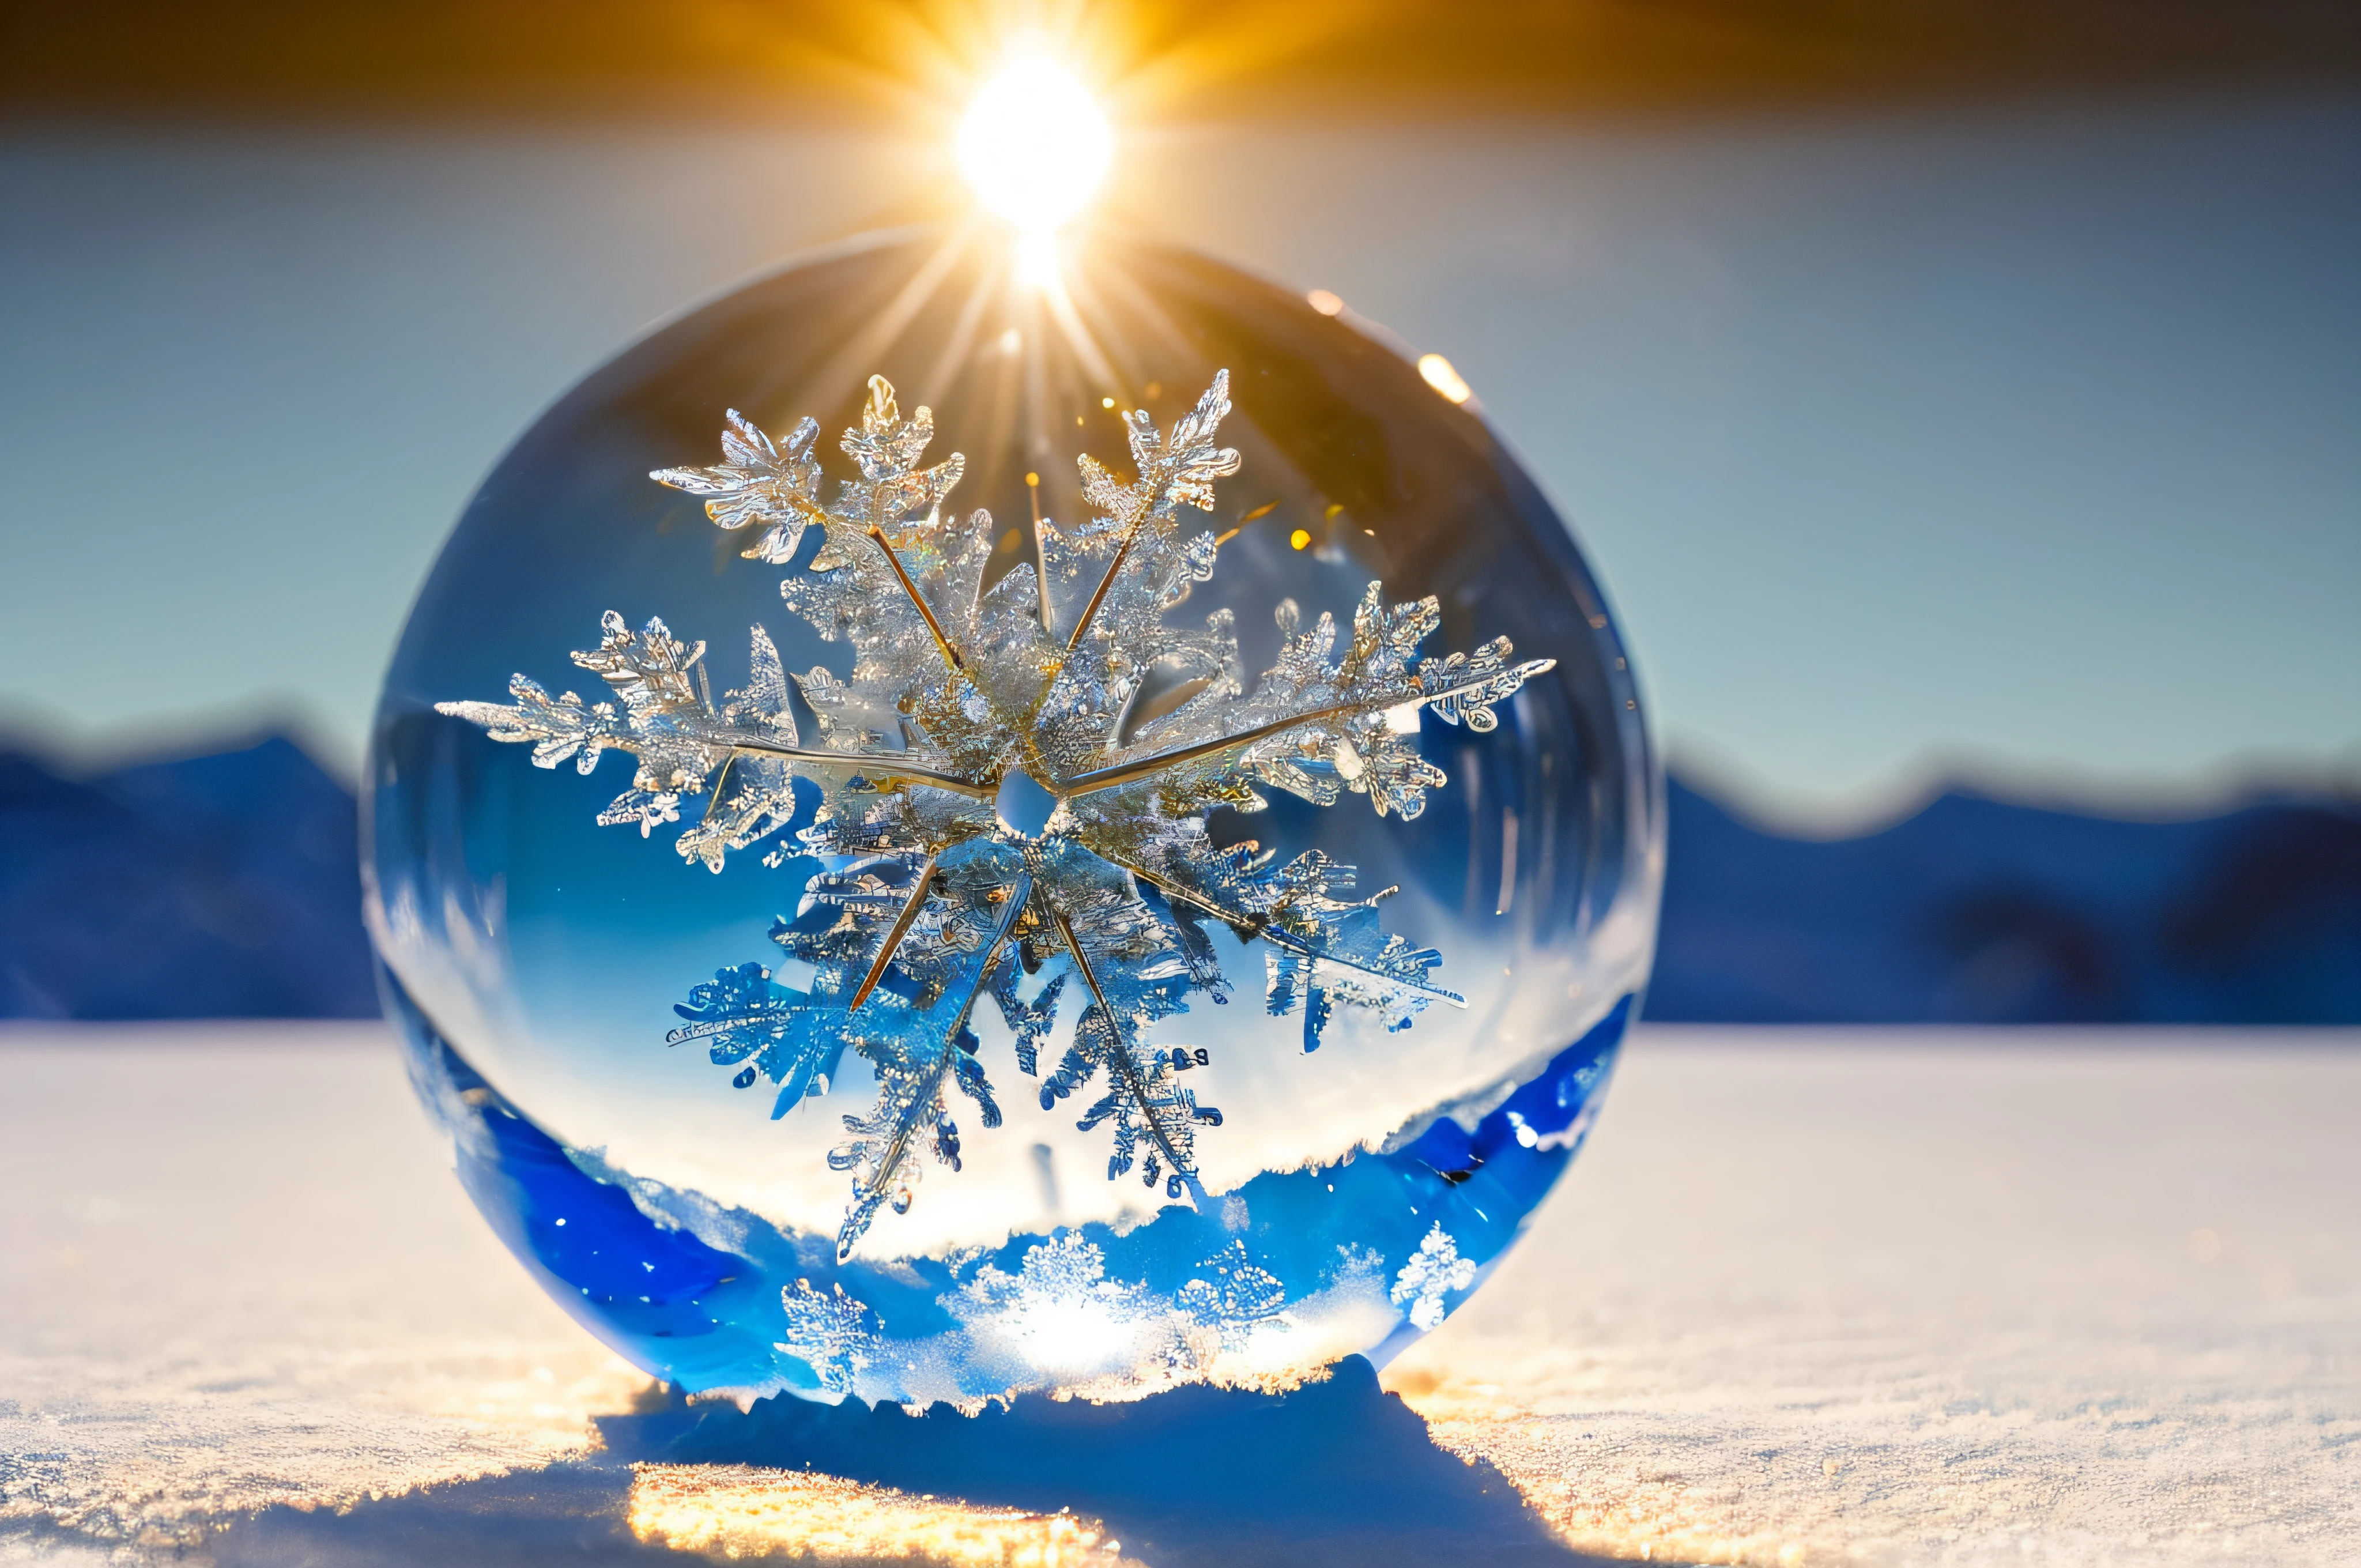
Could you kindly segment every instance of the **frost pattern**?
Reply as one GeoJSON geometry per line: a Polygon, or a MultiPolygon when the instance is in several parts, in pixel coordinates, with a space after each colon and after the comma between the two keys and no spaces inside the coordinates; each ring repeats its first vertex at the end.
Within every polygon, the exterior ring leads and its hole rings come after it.
{"type": "Polygon", "coordinates": [[[848,1048],[872,1064],[882,1089],[828,1157],[852,1180],[838,1255],[848,1257],[882,1208],[906,1211],[926,1162],[959,1168],[965,1108],[987,1130],[1002,1117],[969,1020],[987,995],[1017,1037],[1017,1070],[1037,1078],[1043,1109],[1074,1098],[1082,1129],[1108,1128],[1110,1180],[1133,1173],[1175,1200],[1196,1183],[1195,1135],[1222,1121],[1181,1080],[1208,1052],[1147,1037],[1198,992],[1226,1000],[1208,925],[1265,946],[1268,1011],[1301,1016],[1303,1048],[1316,1049],[1338,1004],[1366,1009],[1397,1030],[1433,1001],[1465,1004],[1432,980],[1442,955],[1387,932],[1349,868],[1312,850],[1285,861],[1251,842],[1216,849],[1206,814],[1261,809],[1267,786],[1328,806],[1350,793],[1408,820],[1447,779],[1419,750],[1420,712],[1478,731],[1548,659],[1516,662],[1505,638],[1444,658],[1414,656],[1441,617],[1434,598],[1389,605],[1373,582],[1345,624],[1280,603],[1279,659],[1248,687],[1228,609],[1191,628],[1167,620],[1213,572],[1218,540],[1193,521],[1241,460],[1215,438],[1230,408],[1226,370],[1168,432],[1140,411],[1126,414],[1134,477],[1078,459],[1090,520],[1038,529],[1039,561],[983,583],[995,532],[988,513],[943,510],[964,458],[920,466],[934,427],[927,408],[903,418],[889,383],[873,377],[861,423],[839,443],[857,469],[827,501],[808,418],[782,444],[731,411],[719,466],[658,469],[652,477],[701,498],[717,526],[748,532],[746,557],[792,567],[811,532],[818,548],[781,584],[786,607],[852,653],[850,672],[786,673],[768,632],[753,628],[747,687],[713,698],[699,643],[607,613],[598,647],[572,655],[609,688],[595,703],[515,675],[507,703],[449,701],[437,707],[533,750],[536,765],[591,771],[609,748],[637,758],[632,784],[598,818],[650,835],[703,800],[675,842],[680,856],[713,870],[796,818],[799,781],[817,797],[792,850],[821,864],[772,938],[810,973],[800,990],[757,964],[725,970],[693,990],[669,1043],[702,1043],[739,1087],[774,1083],[774,1117],[828,1090],[848,1048]],[[1038,1058],[1065,995],[1081,1002],[1070,1045],[1045,1077],[1038,1058]],[[1023,981],[1054,962],[1059,971],[1028,999],[1023,981]]]}
{"type": "Polygon", "coordinates": [[[1275,1275],[1251,1263],[1244,1242],[1233,1242],[1219,1255],[1201,1266],[1213,1275],[1213,1279],[1194,1278],[1185,1284],[1178,1295],[1179,1306],[1198,1324],[1214,1331],[1225,1350],[1242,1346],[1256,1326],[1277,1319],[1285,1302],[1284,1285],[1275,1275]]]}
{"type": "Polygon", "coordinates": [[[1326,1286],[1290,1304],[1281,1281],[1236,1240],[1200,1265],[1175,1292],[1109,1277],[1104,1249],[1078,1233],[1065,1232],[1026,1246],[1012,1266],[971,1255],[954,1264],[955,1285],[935,1299],[954,1326],[910,1337],[891,1337],[870,1309],[839,1287],[821,1288],[803,1279],[781,1293],[786,1329],[776,1348],[810,1366],[825,1394],[921,1405],[940,1399],[972,1411],[988,1399],[1041,1388],[1093,1398],[1129,1398],[1189,1382],[1275,1388],[1295,1386],[1345,1350],[1334,1319],[1341,1302],[1383,1301],[1383,1284],[1371,1276],[1367,1260],[1342,1255],[1326,1286]]]}
{"type": "Polygon", "coordinates": [[[847,1295],[840,1283],[825,1293],[803,1278],[781,1292],[786,1331],[775,1349],[802,1360],[814,1370],[824,1391],[840,1396],[852,1392],[862,1372],[880,1355],[882,1342],[867,1321],[873,1315],[867,1305],[847,1295]]]}
{"type": "Polygon", "coordinates": [[[1068,1234],[1028,1247],[1014,1276],[989,1264],[942,1302],[988,1357],[1066,1377],[1085,1377],[1105,1369],[1171,1360],[1178,1348],[1172,1343],[1169,1306],[1142,1286],[1107,1280],[1101,1247],[1068,1234]]]}
{"type": "Polygon", "coordinates": [[[1448,1292],[1466,1290],[1474,1282],[1477,1267],[1474,1262],[1460,1256],[1455,1242],[1438,1222],[1422,1240],[1418,1252],[1411,1256],[1398,1274],[1389,1296],[1393,1305],[1408,1305],[1411,1324],[1421,1331],[1430,1331],[1439,1325],[1445,1314],[1444,1297],[1448,1292]]]}

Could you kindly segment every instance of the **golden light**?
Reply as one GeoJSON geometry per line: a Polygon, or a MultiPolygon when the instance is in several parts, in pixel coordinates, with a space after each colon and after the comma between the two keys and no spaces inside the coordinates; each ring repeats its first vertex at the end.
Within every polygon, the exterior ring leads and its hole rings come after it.
{"type": "Polygon", "coordinates": [[[984,205],[1033,236],[1036,248],[1047,250],[1046,236],[1079,210],[1104,176],[1112,153],[1112,135],[1107,120],[1078,81],[1053,61],[1037,57],[1017,61],[984,87],[971,104],[957,137],[961,166],[984,205]]]}
{"type": "Polygon", "coordinates": [[[1417,363],[1419,374],[1432,388],[1452,402],[1465,404],[1472,395],[1472,389],[1447,359],[1440,354],[1429,353],[1421,356],[1417,363]]]}
{"type": "Polygon", "coordinates": [[[640,1541],[712,1557],[865,1563],[887,1559],[979,1568],[1122,1568],[1121,1546],[1100,1522],[1064,1512],[1048,1515],[906,1493],[822,1475],[733,1465],[641,1464],[635,1466],[626,1513],[628,1526],[640,1541]]]}

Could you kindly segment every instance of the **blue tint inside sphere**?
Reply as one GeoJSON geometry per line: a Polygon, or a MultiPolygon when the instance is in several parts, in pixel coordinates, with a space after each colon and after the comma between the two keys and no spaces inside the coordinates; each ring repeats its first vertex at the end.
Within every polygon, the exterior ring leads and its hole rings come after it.
{"type": "MultiPolygon", "coordinates": [[[[1620,635],[1568,531],[1484,422],[1350,321],[1197,255],[1108,236],[1077,246],[1054,288],[1017,277],[998,234],[936,227],[875,236],[803,259],[663,326],[568,392],[513,446],[470,503],[420,597],[389,674],[371,740],[365,848],[370,925],[420,1094],[451,1136],[469,1196],[552,1297],[638,1366],[691,1390],[964,1404],[1034,1390],[1127,1398],[1189,1380],[1283,1388],[1356,1352],[1383,1362],[1463,1302],[1503,1256],[1581,1145],[1646,981],[1662,872],[1661,786],[1620,635]],[[843,569],[820,523],[762,554],[761,529],[649,474],[715,463],[729,410],[772,435],[785,473],[799,418],[818,420],[819,500],[858,472],[838,433],[862,427],[878,374],[935,426],[923,462],[964,458],[949,496],[880,527],[917,600],[949,604],[927,540],[970,539],[984,593],[1048,577],[1027,630],[1063,650],[1058,562],[1125,558],[1087,533],[1109,508],[1077,457],[1127,483],[1143,460],[1122,414],[1170,433],[1225,370],[1231,407],[1217,435],[1238,457],[1184,525],[1210,539],[1156,620],[1126,621],[1138,675],[1106,700],[1104,757],[1180,758],[1178,740],[1332,614],[1343,660],[1368,584],[1385,605],[1435,601],[1421,655],[1475,654],[1506,636],[1518,658],[1554,661],[1477,715],[1438,701],[1370,711],[1351,733],[1289,729],[1253,789],[1196,812],[1195,858],[1110,876],[1104,909],[1142,911],[1147,934],[1069,921],[1093,973],[1058,944],[1076,895],[1060,836],[1119,795],[1109,762],[939,775],[969,835],[938,857],[842,854],[851,801],[908,802],[939,786],[826,772],[780,784],[774,820],[712,872],[675,845],[713,799],[802,769],[746,750],[682,788],[631,794],[633,760],[502,742],[491,706],[525,702],[516,674],[641,722],[645,694],[568,657],[617,639],[676,639],[694,723],[765,711],[808,751],[856,729],[857,648],[795,614],[781,587],[843,569]],[[1250,919],[1190,904],[1199,872],[1268,891],[1280,867],[1354,867],[1250,919]],[[867,1134],[910,1083],[942,1099],[901,1139],[867,1134]],[[1118,1045],[1062,1096],[1056,1079],[1108,1015],[1118,1045]],[[1383,815],[1370,807],[1402,768],[1443,778],[1383,815]],[[1222,656],[1168,652],[1164,627],[1235,645],[1222,656]],[[1155,1094],[1195,1115],[1161,1145],[1155,1094]],[[1408,1003],[1386,990],[1402,974],[1432,978],[1408,1003]],[[859,1009],[846,985],[884,952],[859,1009]],[[864,1173],[893,1170],[860,1216],[864,1173]]],[[[961,719],[909,702],[859,731],[916,768],[961,719]]],[[[929,643],[983,690],[971,623],[947,609],[929,643]]],[[[1187,815],[1161,783],[1137,786],[1140,812],[1187,815]]]]}

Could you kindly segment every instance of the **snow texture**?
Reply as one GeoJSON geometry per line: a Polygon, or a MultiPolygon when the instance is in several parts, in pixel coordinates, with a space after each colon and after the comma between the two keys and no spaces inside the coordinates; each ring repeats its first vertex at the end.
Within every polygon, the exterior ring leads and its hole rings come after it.
{"type": "Polygon", "coordinates": [[[52,1546],[144,1544],[162,1553],[226,1519],[274,1504],[335,1507],[375,1494],[544,1464],[586,1450],[590,1413],[624,1408],[645,1379],[581,1332],[516,1266],[449,1176],[449,1151],[420,1113],[383,1025],[246,1024],[31,1026],[0,1032],[0,1561],[12,1530],[62,1528],[52,1546]]]}
{"type": "Polygon", "coordinates": [[[1388,1371],[1447,1446],[1497,1464],[1578,1549],[1662,1563],[2145,1568],[2361,1563],[2361,1035],[2294,1031],[1678,1030],[1642,1028],[1582,1160],[1483,1290],[1388,1371]]]}
{"type": "MultiPolygon", "coordinates": [[[[1388,1371],[1447,1447],[1496,1463],[1574,1546],[1653,1562],[2193,1568],[2224,1561],[2320,1568],[2361,1562],[2361,1038],[2237,1033],[1912,1033],[1850,1044],[1832,1030],[1682,1033],[1642,1029],[1585,1159],[1485,1288],[1388,1371]]],[[[393,1043],[373,1027],[248,1025],[18,1030],[0,1038],[0,1561],[159,1560],[272,1502],[323,1508],[557,1460],[587,1447],[588,1414],[626,1409],[642,1382],[562,1317],[469,1211],[407,1094],[393,1043]]],[[[1101,1287],[1079,1247],[994,1288],[1039,1308],[1101,1287]]],[[[1258,1283],[1217,1265],[1199,1271],[1231,1318],[1252,1318],[1258,1283]]]]}

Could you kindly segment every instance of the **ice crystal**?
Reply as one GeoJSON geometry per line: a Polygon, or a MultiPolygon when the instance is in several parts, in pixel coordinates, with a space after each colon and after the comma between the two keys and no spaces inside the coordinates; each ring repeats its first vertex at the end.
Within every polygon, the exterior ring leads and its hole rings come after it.
{"type": "Polygon", "coordinates": [[[781,1292],[786,1336],[774,1348],[800,1359],[812,1368],[825,1392],[840,1395],[852,1392],[861,1375],[882,1353],[883,1342],[869,1323],[871,1310],[863,1303],[847,1295],[840,1283],[825,1292],[816,1289],[806,1278],[781,1292]]]}
{"type": "Polygon", "coordinates": [[[1015,1276],[986,1263],[972,1280],[941,1300],[949,1311],[971,1331],[982,1327],[1021,1342],[1036,1364],[1102,1354],[1104,1346],[1073,1342],[1124,1337],[1163,1314],[1166,1305],[1146,1288],[1106,1279],[1103,1249],[1070,1233],[1027,1247],[1015,1276]]]}
{"type": "Polygon", "coordinates": [[[1395,1306],[1408,1305],[1411,1323],[1422,1332],[1438,1326],[1445,1314],[1444,1297],[1449,1292],[1466,1290],[1475,1282],[1476,1264],[1460,1256],[1455,1239],[1437,1223],[1422,1240],[1418,1252],[1411,1256],[1398,1274],[1389,1297],[1395,1306]]]}
{"type": "Polygon", "coordinates": [[[868,1338],[864,1321],[817,1349],[842,1367],[862,1355],[866,1365],[938,1368],[975,1364],[989,1365],[1013,1388],[1050,1386],[1123,1397],[1206,1376],[1252,1375],[1248,1367],[1222,1365],[1224,1354],[1246,1347],[1251,1335],[1267,1326],[1287,1332],[1285,1288],[1277,1277],[1254,1262],[1244,1242],[1233,1242],[1172,1294],[1108,1276],[1103,1247],[1070,1231],[1026,1247],[1013,1272],[988,1261],[937,1301],[959,1327],[913,1339],[868,1338]]]}
{"type": "Polygon", "coordinates": [[[1179,1307],[1199,1324],[1215,1331],[1224,1348],[1236,1349],[1257,1325],[1276,1319],[1285,1303],[1284,1285],[1276,1276],[1251,1262],[1244,1243],[1233,1241],[1220,1255],[1200,1266],[1213,1274],[1213,1279],[1192,1278],[1182,1287],[1178,1297],[1179,1307]]]}
{"type": "Polygon", "coordinates": [[[656,480],[701,497],[719,527],[750,532],[744,556],[792,567],[808,531],[821,543],[781,587],[788,609],[852,652],[850,673],[786,674],[769,634],[753,628],[747,686],[712,698],[699,643],[607,613],[600,645],[572,656],[609,688],[595,704],[515,675],[509,703],[446,702],[439,708],[533,749],[536,765],[591,771],[608,748],[635,755],[632,783],[598,818],[651,832],[704,797],[675,849],[710,870],[796,818],[798,780],[817,794],[793,850],[821,864],[772,938],[810,974],[801,990],[752,964],[694,988],[669,1043],[702,1042],[740,1087],[775,1083],[774,1117],[829,1090],[847,1048],[872,1065],[880,1093],[828,1157],[853,1181],[838,1251],[847,1256],[884,1206],[906,1210],[926,1157],[957,1169],[961,1144],[953,1094],[989,1129],[1002,1118],[969,1021],[987,994],[1016,1036],[1016,1069],[1035,1078],[1063,994],[1082,999],[1069,1046],[1038,1088],[1045,1110],[1096,1083],[1078,1125],[1110,1129],[1109,1179],[1133,1172],[1175,1199],[1195,1184],[1194,1138],[1222,1118],[1180,1080],[1209,1051],[1148,1036],[1198,992],[1225,999],[1209,926],[1265,945],[1268,1011],[1302,1015],[1304,1049],[1316,1049],[1337,1004],[1356,1006],[1400,1029],[1432,1001],[1461,1002],[1432,981],[1441,955],[1386,932],[1348,868],[1314,850],[1283,861],[1252,843],[1215,847],[1206,814],[1260,809],[1268,785],[1326,806],[1351,792],[1407,820],[1446,779],[1419,751],[1420,714],[1488,731],[1500,704],[1553,661],[1514,661],[1506,639],[1442,658],[1413,658],[1441,617],[1434,598],[1389,605],[1373,582],[1345,626],[1279,604],[1279,657],[1248,689],[1228,609],[1191,628],[1167,619],[1214,569],[1217,538],[1193,523],[1240,460],[1215,437],[1231,407],[1226,371],[1164,433],[1143,411],[1126,414],[1134,478],[1079,458],[1089,521],[1038,529],[1039,560],[984,583],[995,532],[988,513],[943,510],[964,459],[919,466],[933,432],[927,408],[904,418],[882,377],[840,445],[858,469],[826,502],[808,418],[781,444],[731,411],[719,466],[656,470],[656,480]],[[1151,678],[1183,699],[1159,712],[1141,699],[1151,678]],[[1053,961],[1061,970],[1028,999],[1024,981],[1053,961]]]}

